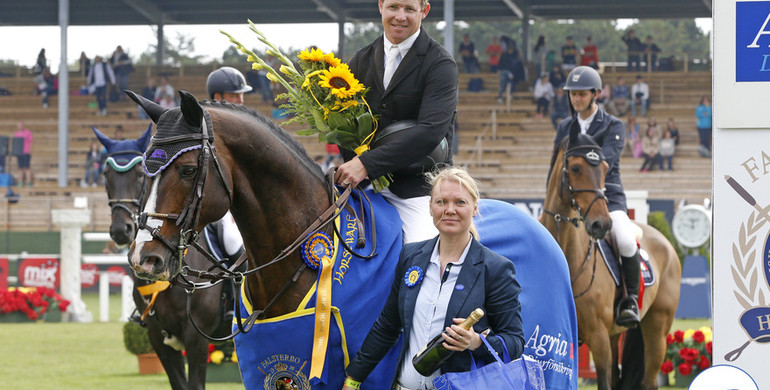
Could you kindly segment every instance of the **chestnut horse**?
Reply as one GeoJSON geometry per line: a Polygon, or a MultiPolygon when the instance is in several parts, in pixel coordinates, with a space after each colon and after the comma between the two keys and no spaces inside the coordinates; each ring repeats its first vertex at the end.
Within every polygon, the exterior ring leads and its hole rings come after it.
{"type": "MultiPolygon", "coordinates": [[[[143,320],[147,326],[150,341],[166,372],[172,389],[205,389],[209,340],[199,333],[190,322],[186,308],[188,296],[184,288],[172,285],[157,295],[153,308],[143,320]],[[185,359],[181,351],[182,347],[186,352],[186,359],[189,369],[185,375],[185,359]]],[[[147,147],[152,133],[151,125],[138,140],[112,140],[94,128],[97,138],[107,149],[108,156],[104,170],[105,183],[112,214],[110,237],[119,245],[128,245],[133,241],[137,232],[136,219],[148,193],[147,180],[141,165],[142,153],[147,147]]],[[[196,291],[191,297],[191,318],[202,331],[220,338],[229,333],[230,324],[224,320],[224,306],[221,302],[222,283],[208,289],[196,291]]],[[[142,296],[136,288],[153,283],[134,277],[135,287],[132,294],[139,313],[144,312],[150,299],[142,296]]],[[[202,267],[209,264],[207,259],[193,247],[186,257],[190,263],[202,267]]],[[[203,235],[199,241],[205,245],[203,235]]]]}
{"type": "Polygon", "coordinates": [[[612,226],[607,200],[603,192],[605,175],[609,167],[602,157],[601,149],[589,135],[579,133],[577,127],[554,148],[544,206],[543,223],[559,243],[568,261],[578,317],[578,332],[580,339],[588,345],[593,355],[599,389],[608,390],[612,388],[637,389],[656,389],[658,372],[664,359],[666,348],[666,337],[672,323],[678,303],[681,274],[681,266],[674,248],[660,232],[645,224],[636,222],[643,234],[639,241],[642,249],[648,253],[655,276],[655,283],[645,288],[640,311],[642,318],[639,328],[628,330],[623,353],[623,373],[618,368],[618,339],[627,328],[616,325],[614,320],[615,302],[623,292],[616,285],[597,248],[595,240],[603,239],[612,226]],[[587,159],[599,160],[599,164],[590,164],[587,159]]]}

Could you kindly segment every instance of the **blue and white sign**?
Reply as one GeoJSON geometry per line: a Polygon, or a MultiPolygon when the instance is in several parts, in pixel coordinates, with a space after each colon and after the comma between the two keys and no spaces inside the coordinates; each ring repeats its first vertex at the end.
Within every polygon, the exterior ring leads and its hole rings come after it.
{"type": "Polygon", "coordinates": [[[741,22],[736,24],[736,82],[770,82],[770,1],[758,1],[756,2],[736,2],[736,19],[741,22]]]}

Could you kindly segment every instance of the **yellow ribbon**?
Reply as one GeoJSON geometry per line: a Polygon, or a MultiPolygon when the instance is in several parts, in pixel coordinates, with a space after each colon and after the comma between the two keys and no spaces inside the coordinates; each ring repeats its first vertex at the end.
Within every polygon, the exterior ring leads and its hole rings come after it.
{"type": "Polygon", "coordinates": [[[320,378],[323,370],[328,343],[328,339],[331,317],[331,279],[334,260],[328,256],[324,256],[321,261],[322,265],[322,269],[317,288],[316,306],[315,321],[310,378],[320,378]]]}
{"type": "Polygon", "coordinates": [[[362,145],[361,145],[354,150],[356,154],[356,155],[360,155],[365,152],[369,150],[370,150],[370,148],[368,144],[364,144],[362,145]]]}
{"type": "Polygon", "coordinates": [[[159,293],[166,290],[170,287],[170,282],[166,281],[157,281],[151,284],[137,287],[138,292],[143,296],[152,295],[150,302],[147,307],[143,312],[141,318],[142,322],[144,320],[153,307],[159,293]]]}

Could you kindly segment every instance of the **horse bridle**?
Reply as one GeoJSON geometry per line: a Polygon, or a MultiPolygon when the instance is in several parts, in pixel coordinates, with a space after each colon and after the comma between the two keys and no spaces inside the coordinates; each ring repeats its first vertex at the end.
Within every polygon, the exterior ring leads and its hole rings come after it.
{"type": "MultiPolygon", "coordinates": [[[[197,332],[212,341],[226,341],[241,333],[247,333],[257,320],[267,312],[299,277],[308,266],[303,262],[293,276],[263,309],[253,311],[244,322],[241,313],[241,296],[239,291],[247,276],[283,260],[299,248],[309,236],[319,231],[335,220],[345,206],[353,188],[348,186],[312,224],[289,245],[270,261],[247,271],[237,271],[247,259],[246,251],[228,268],[197,242],[198,233],[194,229],[199,219],[204,194],[203,190],[208,173],[209,160],[213,161],[219,176],[226,189],[230,203],[232,204],[232,190],[224,176],[213,146],[209,140],[205,116],[202,121],[202,133],[170,137],[161,140],[153,139],[154,146],[194,140],[201,140],[201,151],[198,161],[198,172],[188,201],[181,213],[139,213],[138,228],[148,230],[153,238],[158,240],[175,254],[180,263],[180,271],[172,278],[171,283],[184,288],[187,293],[187,302],[186,309],[188,318],[197,332]],[[195,290],[213,287],[227,279],[233,280],[233,295],[235,299],[235,315],[238,329],[227,336],[220,338],[212,337],[199,328],[192,317],[191,298],[195,290]],[[179,242],[175,245],[162,235],[158,227],[147,226],[147,218],[159,218],[172,220],[180,227],[179,242]],[[206,270],[195,270],[184,264],[184,255],[191,244],[213,264],[206,270]],[[198,283],[188,280],[188,275],[208,280],[208,282],[198,283]],[[220,272],[214,273],[217,268],[220,272]]],[[[373,246],[371,255],[366,256],[355,253],[344,241],[340,240],[348,251],[357,257],[368,258],[375,256],[376,242],[373,246]]],[[[329,194],[333,198],[333,190],[329,194]]],[[[255,301],[249,296],[250,301],[255,301]]]]}
{"type": "MultiPolygon", "coordinates": [[[[137,198],[108,198],[108,204],[111,209],[111,214],[118,210],[124,210],[130,215],[133,222],[135,230],[138,228],[138,216],[141,210],[142,202],[146,192],[146,184],[147,176],[142,173],[142,183],[140,192],[137,198]],[[133,209],[128,206],[133,206],[133,209]]],[[[107,159],[116,155],[122,155],[131,154],[141,156],[141,152],[137,151],[127,152],[123,151],[121,152],[113,153],[108,155],[107,159]]]]}
{"type": "MultiPolygon", "coordinates": [[[[556,225],[556,230],[560,230],[560,223],[564,221],[569,223],[578,228],[580,222],[584,222],[586,217],[595,203],[599,200],[604,200],[608,205],[609,203],[605,193],[605,189],[588,188],[584,189],[576,189],[572,187],[569,181],[569,173],[568,169],[569,165],[568,157],[572,155],[585,155],[588,153],[596,153],[595,150],[601,151],[601,147],[594,145],[579,145],[567,149],[563,157],[562,176],[560,184],[559,195],[562,199],[566,187],[566,191],[569,195],[570,208],[577,211],[578,216],[572,218],[544,209],[544,213],[550,215],[554,218],[556,225]],[[591,192],[595,194],[594,198],[583,213],[574,195],[581,192],[591,192]],[[582,150],[591,149],[583,154],[582,150]]],[[[597,245],[595,238],[591,237],[588,250],[576,276],[571,281],[571,285],[581,276],[597,245]]],[[[593,262],[591,279],[588,286],[579,294],[573,295],[573,299],[577,299],[589,291],[595,279],[596,261],[593,262]]]]}

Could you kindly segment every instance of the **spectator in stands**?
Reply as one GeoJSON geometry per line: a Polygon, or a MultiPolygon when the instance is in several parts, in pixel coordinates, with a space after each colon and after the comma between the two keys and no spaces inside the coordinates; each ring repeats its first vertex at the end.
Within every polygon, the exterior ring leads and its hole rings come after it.
{"type": "Polygon", "coordinates": [[[559,65],[554,65],[551,70],[549,74],[549,81],[552,85],[555,90],[563,87],[566,79],[564,74],[559,65]]]}
{"type": "Polygon", "coordinates": [[[489,57],[490,72],[497,72],[502,51],[502,47],[497,36],[494,36],[491,43],[487,46],[486,53],[489,57]]]}
{"type": "MultiPolygon", "coordinates": [[[[546,57],[547,49],[545,45],[545,38],[542,34],[538,38],[532,54],[535,65],[535,70],[536,74],[541,74],[547,71],[548,67],[545,66],[546,62],[546,57]]],[[[555,86],[554,85],[554,89],[559,87],[555,86]]]]}
{"type": "Polygon", "coordinates": [[[174,108],[178,106],[175,99],[173,95],[165,94],[160,98],[160,100],[158,103],[160,106],[166,109],[170,109],[174,108]]]}
{"type": "Polygon", "coordinates": [[[671,136],[671,132],[665,131],[664,130],[662,138],[660,142],[660,150],[661,160],[660,169],[663,170],[663,160],[667,161],[667,166],[669,171],[673,170],[672,165],[672,161],[675,151],[676,146],[675,141],[671,136]]]}
{"type": "Polygon", "coordinates": [[[554,129],[558,129],[558,125],[560,121],[566,118],[570,117],[569,103],[568,98],[564,91],[562,87],[557,87],[559,88],[555,88],[555,95],[551,103],[550,111],[550,115],[554,129]]]}
{"type": "Polygon", "coordinates": [[[635,32],[633,29],[629,29],[627,33],[622,36],[622,41],[623,40],[627,47],[627,71],[640,71],[640,56],[644,50],[644,47],[639,39],[635,36],[635,32]]]}
{"type": "Polygon", "coordinates": [[[608,83],[604,82],[603,85],[602,89],[596,100],[597,103],[600,107],[605,108],[605,106],[610,100],[612,95],[611,92],[611,87],[608,83]]]}
{"type": "Polygon", "coordinates": [[[698,106],[696,108],[695,113],[697,120],[697,129],[698,129],[700,145],[698,150],[700,155],[703,157],[711,157],[712,127],[712,110],[711,97],[708,95],[703,95],[698,106]]]}
{"type": "Polygon", "coordinates": [[[469,34],[464,34],[463,40],[459,46],[459,52],[462,58],[465,73],[479,73],[479,68],[478,59],[476,56],[475,44],[471,40],[469,34]]]}
{"type": "Polygon", "coordinates": [[[618,77],[616,86],[613,89],[611,101],[607,105],[608,110],[613,116],[620,117],[626,115],[631,105],[629,87],[625,85],[625,81],[622,77],[618,77]]]}
{"type": "Polygon", "coordinates": [[[20,172],[20,180],[17,182],[19,187],[24,185],[32,187],[32,174],[30,169],[31,159],[31,149],[33,138],[31,131],[26,127],[22,121],[17,122],[17,130],[12,137],[17,138],[23,138],[23,147],[22,154],[17,157],[18,165],[20,172]]]}
{"type": "Polygon", "coordinates": [[[633,115],[629,115],[627,123],[626,145],[631,154],[634,158],[638,158],[642,157],[642,147],[641,136],[639,131],[640,127],[633,115]]]}
{"type": "Polygon", "coordinates": [[[50,68],[46,68],[42,75],[43,83],[41,83],[39,87],[44,87],[39,92],[42,97],[42,104],[43,108],[48,108],[48,97],[54,95],[58,95],[58,77],[51,73],[50,68]]]}
{"type": "Polygon", "coordinates": [[[658,67],[657,63],[658,55],[662,50],[653,42],[653,38],[650,34],[646,38],[646,43],[644,46],[644,51],[645,59],[648,64],[649,70],[653,71],[657,71],[658,67]]]}
{"type": "Polygon", "coordinates": [[[155,102],[160,104],[164,97],[168,95],[174,97],[175,95],[175,91],[172,85],[170,85],[168,77],[164,75],[160,77],[160,85],[156,89],[154,99],[155,102]]]}
{"type": "Polygon", "coordinates": [[[42,75],[43,71],[48,67],[44,48],[42,48],[39,53],[37,57],[35,66],[33,68],[33,75],[35,76],[42,75]]]}
{"type": "Polygon", "coordinates": [[[595,69],[598,69],[599,60],[598,53],[598,47],[594,44],[590,35],[586,39],[586,45],[582,48],[581,55],[581,65],[585,66],[589,66],[595,69]]]}
{"type": "Polygon", "coordinates": [[[644,161],[639,171],[642,172],[648,172],[654,168],[654,164],[657,163],[662,170],[662,161],[660,153],[660,137],[656,127],[649,126],[642,140],[642,146],[644,161]]]}
{"type": "Polygon", "coordinates": [[[125,53],[120,45],[118,45],[110,58],[109,62],[112,67],[116,77],[119,90],[119,100],[127,100],[127,96],[121,91],[128,89],[129,75],[134,69],[130,57],[125,53]]]}
{"type": "Polygon", "coordinates": [[[93,89],[98,105],[99,110],[95,115],[104,116],[108,115],[107,108],[107,101],[106,96],[108,83],[114,86],[116,82],[114,73],[111,67],[108,63],[104,62],[102,56],[96,56],[94,61],[95,61],[87,78],[87,84],[89,85],[89,89],[93,89]]]}
{"type": "Polygon", "coordinates": [[[86,77],[89,74],[91,66],[91,60],[89,59],[84,51],[82,51],[79,60],[80,74],[82,77],[86,77]]]}
{"type": "Polygon", "coordinates": [[[516,64],[515,49],[514,45],[507,45],[505,52],[501,56],[499,67],[500,82],[500,86],[497,100],[500,105],[503,101],[503,93],[507,96],[508,92],[513,92],[515,87],[514,78],[514,73],[516,64]],[[509,87],[511,91],[507,91],[509,87]]]}
{"type": "Polygon", "coordinates": [[[670,133],[673,140],[674,139],[676,143],[674,144],[679,145],[680,140],[680,136],[678,127],[673,117],[669,117],[667,124],[667,126],[666,131],[670,133]]]}
{"type": "Polygon", "coordinates": [[[636,75],[636,83],[632,86],[631,91],[631,109],[632,115],[637,116],[637,105],[641,106],[641,116],[646,118],[646,112],[649,105],[649,86],[643,81],[643,77],[640,75],[636,75]]]}
{"type": "Polygon", "coordinates": [[[90,146],[89,151],[86,157],[86,165],[85,163],[86,173],[84,179],[81,183],[81,187],[88,187],[86,186],[96,187],[99,180],[99,176],[102,171],[102,167],[101,166],[103,158],[102,159],[103,147],[99,142],[93,141],[90,146]]]}
{"type": "MultiPolygon", "coordinates": [[[[146,84],[141,91],[141,95],[149,100],[154,100],[157,87],[156,86],[155,77],[148,77],[146,84]]],[[[138,113],[139,118],[145,120],[150,118],[141,106],[137,105],[138,113]]]]}
{"type": "Polygon", "coordinates": [[[577,61],[578,50],[573,40],[573,36],[567,36],[565,40],[565,44],[561,46],[562,68],[563,71],[569,72],[576,67],[577,61]]]}
{"type": "Polygon", "coordinates": [[[536,110],[536,116],[539,120],[548,114],[548,108],[552,99],[554,98],[554,91],[552,86],[548,80],[548,73],[543,73],[538,81],[536,81],[534,89],[534,96],[537,105],[536,110]]]}

